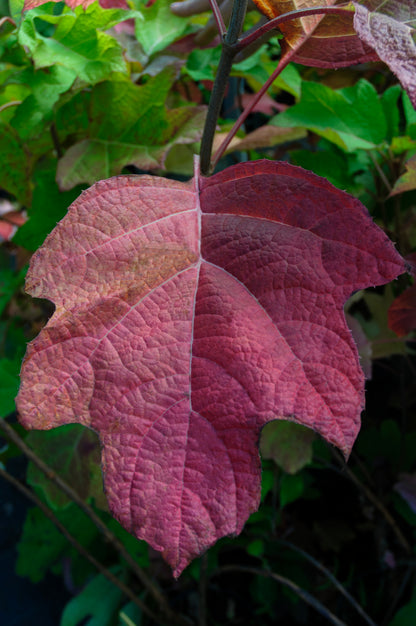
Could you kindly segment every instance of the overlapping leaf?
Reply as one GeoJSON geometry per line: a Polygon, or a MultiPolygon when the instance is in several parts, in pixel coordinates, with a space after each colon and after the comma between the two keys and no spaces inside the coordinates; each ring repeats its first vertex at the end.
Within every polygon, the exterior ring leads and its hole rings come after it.
{"type": "Polygon", "coordinates": [[[362,0],[354,2],[355,9],[354,24],[355,29],[363,41],[374,49],[380,57],[398,77],[401,83],[408,93],[414,107],[416,108],[416,3],[412,0],[362,0]]]}
{"type": "MultiPolygon", "coordinates": [[[[59,161],[57,173],[57,180],[61,189],[67,190],[80,183],[93,183],[101,179],[120,173],[123,167],[130,164],[146,170],[162,167],[167,153],[174,143],[193,143],[201,137],[205,115],[205,107],[186,106],[171,110],[166,109],[165,101],[173,82],[174,70],[168,69],[151,78],[145,85],[137,85],[120,76],[117,80],[103,82],[96,86],[86,102],[87,138],[73,144],[59,161]]],[[[58,117],[58,131],[66,132],[66,117],[61,113],[58,117]]]]}
{"type": "Polygon", "coordinates": [[[259,506],[260,468],[257,446],[261,426],[279,416],[313,428],[348,455],[357,433],[363,401],[363,379],[354,342],[343,317],[343,304],[353,290],[389,281],[405,270],[404,262],[358,201],[316,176],[289,164],[263,161],[237,165],[207,179],[196,179],[190,184],[149,177],[118,177],[100,182],[82,194],[33,258],[26,287],[34,296],[50,298],[56,305],[55,314],[28,350],[22,372],[22,385],[17,404],[25,427],[46,429],[76,421],[98,431],[102,445],[106,491],[113,514],[128,530],[160,550],[177,575],[196,556],[223,535],[239,532],[249,514],[259,506]]]}
{"type": "MultiPolygon", "coordinates": [[[[286,38],[282,41],[284,54],[295,52],[294,61],[310,66],[336,68],[343,67],[372,60],[377,60],[377,56],[372,49],[361,41],[353,27],[353,13],[347,10],[344,15],[320,15],[305,17],[287,22],[278,26],[286,38]]],[[[265,15],[271,19],[292,11],[303,9],[341,4],[340,0],[254,0],[256,5],[265,15]]]]}

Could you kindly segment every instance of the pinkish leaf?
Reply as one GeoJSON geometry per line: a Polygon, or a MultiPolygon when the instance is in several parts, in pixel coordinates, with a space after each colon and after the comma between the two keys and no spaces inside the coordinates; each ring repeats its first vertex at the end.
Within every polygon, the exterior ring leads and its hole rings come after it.
{"type": "Polygon", "coordinates": [[[416,328],[416,285],[412,285],[396,298],[390,308],[389,307],[388,316],[389,328],[395,332],[399,337],[404,336],[416,328]]]}
{"type": "Polygon", "coordinates": [[[376,51],[381,60],[385,62],[396,75],[407,92],[414,107],[416,108],[416,3],[412,0],[360,0],[360,2],[354,1],[355,10],[354,27],[362,40],[376,51]]]}
{"type": "Polygon", "coordinates": [[[131,532],[162,552],[177,577],[190,561],[224,535],[240,532],[249,514],[258,508],[261,476],[257,445],[262,425],[280,416],[313,428],[348,456],[359,428],[365,388],[357,352],[343,313],[343,304],[354,290],[387,282],[406,270],[403,261],[382,231],[374,224],[361,203],[314,174],[285,163],[259,161],[236,165],[207,179],[197,177],[189,184],[153,177],[116,177],[93,185],[72,204],[68,213],[33,257],[26,287],[34,297],[47,297],[56,304],[56,312],[26,353],[18,402],[21,422],[25,427],[47,429],[70,422],[82,423],[100,434],[107,497],[114,516],[131,532]]]}
{"type": "MultiPolygon", "coordinates": [[[[123,8],[127,9],[129,8],[126,0],[99,0],[99,3],[102,8],[123,8]]],[[[65,0],[65,4],[74,10],[78,5],[85,9],[96,0],[65,0]]],[[[25,0],[23,9],[24,11],[32,9],[42,5],[49,1],[58,2],[62,0],[25,0]]]]}
{"type": "MultiPolygon", "coordinates": [[[[316,15],[294,19],[279,25],[279,29],[283,34],[285,38],[281,41],[283,56],[295,53],[291,60],[309,66],[334,69],[360,63],[378,60],[377,54],[358,37],[353,26],[353,13],[347,9],[344,15],[316,15]]],[[[326,6],[335,6],[341,4],[340,0],[276,0],[253,0],[258,9],[270,19],[280,16],[291,11],[326,6]]]]}

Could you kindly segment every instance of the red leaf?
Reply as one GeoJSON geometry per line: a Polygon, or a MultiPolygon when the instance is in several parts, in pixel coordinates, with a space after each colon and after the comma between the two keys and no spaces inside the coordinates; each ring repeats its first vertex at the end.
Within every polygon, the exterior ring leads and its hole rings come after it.
{"type": "MultiPolygon", "coordinates": [[[[129,8],[126,0],[99,0],[100,6],[105,9],[108,8],[123,8],[127,9],[129,8]]],[[[65,0],[65,4],[72,9],[76,8],[77,6],[81,6],[85,9],[96,0],[65,0]]],[[[24,11],[32,9],[42,5],[49,1],[58,2],[62,0],[25,0],[23,9],[24,11]]]]}
{"type": "Polygon", "coordinates": [[[362,0],[358,2],[354,0],[355,11],[354,22],[354,28],[364,42],[376,51],[380,58],[386,63],[399,79],[402,85],[407,91],[412,104],[416,109],[416,3],[412,0],[367,0],[362,0]]]}
{"type": "Polygon", "coordinates": [[[404,336],[416,328],[416,284],[407,289],[395,299],[388,312],[388,316],[389,328],[395,332],[399,336],[404,336]]]}
{"type": "Polygon", "coordinates": [[[161,178],[122,176],[99,182],[82,194],[33,258],[26,287],[33,296],[50,298],[56,305],[56,313],[29,348],[24,362],[18,404],[22,423],[29,428],[48,428],[77,421],[98,431],[102,445],[106,492],[113,515],[130,531],[162,552],[177,576],[193,558],[223,535],[240,532],[249,514],[259,506],[260,465],[257,447],[261,426],[279,416],[311,427],[348,454],[358,432],[363,400],[363,378],[356,349],[341,308],[352,291],[391,280],[405,270],[404,262],[359,202],[312,173],[284,163],[261,161],[237,165],[211,177],[187,184],[161,178]]]}
{"type": "MultiPolygon", "coordinates": [[[[284,35],[282,46],[283,56],[287,54],[296,53],[291,60],[309,66],[334,69],[379,59],[372,49],[360,40],[353,27],[353,12],[346,10],[344,15],[318,15],[294,19],[279,25],[279,29],[284,35]]],[[[338,0],[277,0],[254,0],[255,6],[270,19],[280,16],[291,11],[326,6],[335,6],[341,3],[338,0]]]]}

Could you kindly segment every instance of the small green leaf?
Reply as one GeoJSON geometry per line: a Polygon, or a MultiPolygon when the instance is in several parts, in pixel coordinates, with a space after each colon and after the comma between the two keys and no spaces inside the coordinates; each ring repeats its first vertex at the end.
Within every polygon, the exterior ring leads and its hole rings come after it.
{"type": "Polygon", "coordinates": [[[280,487],[280,503],[282,508],[288,504],[297,500],[303,495],[304,491],[304,482],[303,478],[301,474],[292,475],[288,474],[284,474],[282,477],[280,487]]]}
{"type": "Polygon", "coordinates": [[[262,430],[260,442],[260,447],[261,455],[267,459],[271,459],[286,472],[293,475],[312,461],[314,433],[312,430],[296,423],[285,420],[276,420],[266,425],[262,430]]]}
{"type": "MultiPolygon", "coordinates": [[[[109,626],[114,623],[115,616],[123,596],[122,591],[108,580],[105,576],[99,574],[90,581],[82,591],[67,604],[62,615],[60,626],[78,626],[81,622],[86,626],[109,626]]],[[[121,571],[119,567],[114,567],[109,570],[115,575],[120,576],[121,571]]]]}
{"type": "Polygon", "coordinates": [[[144,19],[136,21],[135,33],[138,41],[142,46],[146,54],[149,56],[163,49],[184,35],[188,29],[188,19],[174,15],[170,10],[170,0],[158,0],[148,7],[143,0],[141,9],[144,19]]]}
{"type": "Polygon", "coordinates": [[[43,242],[46,237],[56,225],[65,215],[68,207],[72,203],[82,190],[82,187],[77,187],[68,192],[64,192],[60,191],[55,180],[56,172],[56,161],[49,160],[42,163],[36,170],[34,176],[35,187],[33,193],[33,197],[30,209],[28,212],[28,221],[20,227],[13,238],[13,242],[31,251],[35,251],[43,242]]]}

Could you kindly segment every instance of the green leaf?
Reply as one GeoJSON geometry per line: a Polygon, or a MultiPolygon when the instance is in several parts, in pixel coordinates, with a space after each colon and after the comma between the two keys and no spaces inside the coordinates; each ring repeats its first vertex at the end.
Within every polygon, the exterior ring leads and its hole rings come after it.
{"type": "Polygon", "coordinates": [[[30,204],[31,192],[31,178],[33,162],[31,156],[15,130],[8,124],[4,124],[0,122],[0,160],[1,164],[0,173],[0,187],[5,190],[14,195],[19,202],[24,205],[30,204]]]}
{"type": "Polygon", "coordinates": [[[80,80],[90,84],[94,84],[109,77],[112,72],[118,72],[127,73],[127,66],[123,56],[123,50],[115,38],[100,30],[106,30],[120,22],[133,17],[142,16],[136,11],[127,11],[123,9],[102,9],[97,2],[84,9],[78,6],[73,12],[66,8],[60,16],[47,14],[51,9],[48,3],[25,13],[19,33],[19,41],[22,46],[26,46],[30,52],[37,68],[60,65],[74,72],[80,80]],[[40,32],[42,23],[52,24],[54,32],[51,36],[46,36],[40,32]]]}
{"type": "MultiPolygon", "coordinates": [[[[67,540],[50,520],[37,508],[31,508],[28,512],[24,525],[22,535],[17,545],[18,556],[16,564],[16,573],[20,576],[29,577],[32,582],[38,582],[43,579],[49,569],[61,566],[61,559],[64,554],[75,554],[75,549],[70,546],[67,540]]],[[[68,508],[55,513],[59,520],[72,535],[76,536],[80,544],[87,547],[98,534],[96,527],[76,505],[73,504],[68,508]]]]}
{"type": "Polygon", "coordinates": [[[359,149],[368,149],[373,148],[385,141],[387,134],[387,124],[380,98],[372,85],[362,78],[354,86],[338,90],[334,90],[323,84],[308,82],[302,83],[302,94],[300,102],[284,112],[274,117],[271,122],[277,126],[289,127],[298,126],[306,128],[324,137],[349,153],[359,149]]]}
{"type": "Polygon", "coordinates": [[[304,491],[304,482],[303,478],[301,474],[289,475],[291,474],[283,474],[280,485],[280,503],[282,508],[288,504],[297,500],[303,495],[304,491]]]}
{"type": "MultiPolygon", "coordinates": [[[[86,626],[109,626],[114,623],[114,619],[119,606],[123,597],[122,591],[101,574],[99,574],[89,582],[83,590],[66,605],[61,618],[60,626],[78,626],[81,622],[86,626]]],[[[120,567],[114,567],[109,570],[119,577],[121,572],[120,567]]]]}
{"type": "Polygon", "coordinates": [[[24,140],[29,140],[44,130],[45,123],[51,120],[53,113],[53,107],[58,100],[60,95],[70,89],[76,77],[76,71],[59,65],[55,65],[45,70],[40,70],[36,71],[30,67],[19,75],[19,80],[28,87],[30,88],[31,92],[21,105],[17,108],[11,124],[18,132],[20,137],[24,140]]]}
{"type": "MultiPolygon", "coordinates": [[[[89,501],[94,498],[96,505],[106,510],[106,501],[103,491],[100,456],[100,447],[97,435],[93,431],[78,425],[70,424],[55,430],[30,432],[26,440],[29,446],[76,491],[84,501],[89,501]]],[[[66,508],[72,501],[53,483],[45,478],[44,474],[32,463],[28,464],[27,480],[30,485],[39,487],[44,493],[45,498],[49,506],[54,509],[66,508]]]]}
{"type": "MultiPolygon", "coordinates": [[[[58,164],[57,179],[61,189],[69,189],[76,184],[83,182],[91,183],[120,173],[123,167],[129,164],[148,170],[163,166],[166,154],[174,143],[193,143],[201,136],[206,108],[189,106],[167,111],[165,107],[165,101],[172,84],[174,73],[169,69],[150,79],[143,85],[137,85],[119,75],[116,80],[103,82],[95,87],[92,93],[88,111],[90,122],[88,129],[89,138],[83,140],[70,147],[58,164]]],[[[58,130],[65,125],[65,119],[61,115],[58,130]]]]}
{"type": "Polygon", "coordinates": [[[79,186],[68,192],[61,192],[59,189],[55,179],[56,171],[56,161],[52,160],[47,160],[35,170],[34,181],[35,185],[32,202],[28,215],[28,221],[20,227],[13,238],[13,242],[31,251],[35,251],[43,242],[46,237],[56,225],[64,216],[69,206],[81,192],[83,188],[79,186]]]}
{"type": "Polygon", "coordinates": [[[0,359],[0,418],[6,417],[15,410],[15,405],[14,398],[16,397],[19,387],[20,382],[19,378],[21,359],[16,359],[12,360],[8,359],[0,359]]]}
{"type": "Polygon", "coordinates": [[[312,461],[314,432],[310,429],[295,423],[284,420],[276,420],[266,425],[262,430],[260,442],[260,450],[262,457],[272,460],[287,473],[294,474],[300,470],[312,461]]]}
{"type": "Polygon", "coordinates": [[[402,99],[403,105],[406,121],[406,134],[412,139],[416,140],[416,111],[411,102],[410,99],[406,93],[403,93],[402,99]]]}
{"type": "Polygon", "coordinates": [[[146,54],[150,56],[155,53],[162,50],[185,34],[188,29],[188,19],[174,15],[170,10],[170,0],[158,0],[147,7],[145,0],[142,0],[141,9],[144,20],[136,20],[135,33],[136,37],[146,54]]]}

